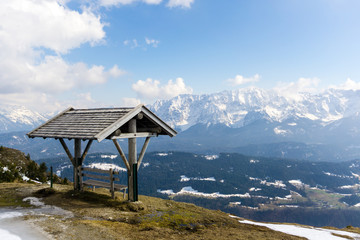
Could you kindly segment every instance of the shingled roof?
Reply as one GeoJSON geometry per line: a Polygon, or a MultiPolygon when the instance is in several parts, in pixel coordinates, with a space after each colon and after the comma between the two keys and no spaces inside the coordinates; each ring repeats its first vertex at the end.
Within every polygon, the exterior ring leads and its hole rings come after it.
{"type": "Polygon", "coordinates": [[[156,135],[168,135],[172,137],[178,133],[174,130],[148,109],[142,104],[141,104],[133,108],[108,108],[86,109],[75,109],[71,107],[60,113],[42,125],[27,134],[31,138],[37,137],[50,138],[58,138],[98,140],[99,142],[106,138],[110,139],[117,138],[121,138],[121,134],[126,137],[128,132],[127,124],[129,120],[142,114],[143,117],[137,121],[138,132],[150,132],[156,135]]]}

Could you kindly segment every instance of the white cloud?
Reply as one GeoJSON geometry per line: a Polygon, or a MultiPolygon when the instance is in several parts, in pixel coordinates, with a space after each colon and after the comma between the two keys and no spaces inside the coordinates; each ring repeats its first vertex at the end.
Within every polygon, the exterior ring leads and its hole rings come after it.
{"type": "Polygon", "coordinates": [[[256,82],[259,81],[260,77],[260,75],[259,74],[256,74],[252,77],[246,78],[240,75],[236,75],[235,78],[229,79],[227,81],[230,85],[234,86],[241,85],[248,83],[256,82]]]}
{"type": "Polygon", "coordinates": [[[156,48],[160,42],[158,41],[160,40],[150,39],[146,37],[145,40],[145,41],[147,45],[151,45],[152,47],[156,48]]]}
{"type": "Polygon", "coordinates": [[[191,87],[186,86],[183,79],[178,77],[174,83],[172,80],[169,80],[167,84],[162,86],[160,86],[160,82],[158,80],[154,80],[150,78],[149,77],[146,81],[140,80],[134,84],[133,83],[132,88],[137,94],[140,98],[148,99],[152,100],[157,99],[168,99],[177,96],[181,94],[191,94],[193,91],[191,87]]]}
{"type": "Polygon", "coordinates": [[[169,1],[167,5],[167,6],[171,8],[176,7],[187,8],[191,8],[191,4],[193,4],[194,0],[169,0],[169,1]]]}
{"type": "Polygon", "coordinates": [[[153,5],[157,5],[161,3],[163,1],[161,0],[99,0],[99,5],[101,6],[108,7],[115,6],[126,5],[131,4],[135,2],[143,2],[147,4],[153,5]]]}
{"type": "Polygon", "coordinates": [[[317,87],[320,81],[318,78],[299,78],[297,82],[283,83],[278,83],[278,85],[273,89],[283,96],[289,99],[296,100],[301,100],[302,98],[302,93],[315,93],[319,92],[318,88],[317,87]]]}
{"type": "Polygon", "coordinates": [[[99,17],[88,9],[84,9],[80,12],[70,9],[66,6],[67,0],[12,0],[2,2],[0,10],[0,98],[8,103],[24,103],[42,106],[46,103],[56,105],[55,94],[82,87],[106,83],[107,79],[121,76],[124,72],[115,65],[109,71],[100,65],[89,66],[83,62],[69,63],[62,56],[86,43],[91,45],[100,44],[104,41],[105,33],[103,29],[104,25],[99,17]]]}
{"type": "Polygon", "coordinates": [[[132,48],[136,48],[140,46],[139,45],[137,39],[132,39],[134,40],[126,40],[122,43],[126,46],[128,46],[132,48]]]}
{"type": "Polygon", "coordinates": [[[349,78],[347,78],[346,82],[342,84],[341,84],[338,86],[330,86],[329,88],[339,89],[346,90],[360,90],[360,82],[356,82],[353,80],[349,78]]]}
{"type": "Polygon", "coordinates": [[[140,104],[142,102],[138,99],[134,98],[122,98],[122,102],[121,106],[124,107],[134,107],[140,104]]]}

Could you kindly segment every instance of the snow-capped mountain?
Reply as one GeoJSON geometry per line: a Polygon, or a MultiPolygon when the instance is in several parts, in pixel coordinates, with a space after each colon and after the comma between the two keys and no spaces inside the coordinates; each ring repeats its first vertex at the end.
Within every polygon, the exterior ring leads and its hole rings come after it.
{"type": "Polygon", "coordinates": [[[39,113],[32,111],[28,109],[23,106],[0,106],[0,132],[7,132],[16,131],[29,130],[37,126],[47,120],[47,118],[39,113]]]}
{"type": "MultiPolygon", "coordinates": [[[[184,130],[199,123],[204,124],[222,124],[234,128],[240,128],[260,119],[281,123],[292,118],[295,122],[287,124],[291,126],[297,125],[295,120],[306,119],[319,123],[323,126],[325,126],[341,119],[357,115],[360,111],[360,91],[330,89],[325,91],[320,94],[300,93],[292,95],[285,93],[281,93],[274,90],[266,90],[253,87],[250,88],[227,91],[211,94],[197,95],[181,95],[169,100],[158,100],[150,108],[171,125],[179,129],[184,130]]],[[[278,129],[276,131],[280,134],[285,132],[278,129]]]]}

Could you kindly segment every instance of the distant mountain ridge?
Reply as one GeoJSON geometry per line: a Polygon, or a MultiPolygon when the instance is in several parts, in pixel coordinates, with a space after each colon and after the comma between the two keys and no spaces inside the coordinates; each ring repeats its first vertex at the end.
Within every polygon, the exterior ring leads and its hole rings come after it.
{"type": "MultiPolygon", "coordinates": [[[[148,106],[153,112],[180,132],[175,138],[162,137],[154,138],[149,146],[150,151],[183,151],[213,154],[223,152],[234,152],[257,156],[303,159],[315,161],[340,161],[360,158],[360,90],[329,89],[319,94],[301,93],[292,94],[285,92],[280,93],[274,90],[266,90],[253,87],[211,94],[195,95],[181,95],[169,100],[159,100],[148,106]]],[[[44,143],[42,139],[28,139],[20,132],[11,135],[10,131],[29,131],[46,120],[48,117],[22,107],[0,110],[0,136],[0,144],[10,147],[14,147],[30,153],[36,158],[48,157],[62,153],[57,142],[48,140],[44,143]]],[[[99,149],[106,147],[106,151],[117,152],[110,143],[100,143],[99,149]]],[[[96,150],[95,145],[91,150],[96,150]]]]}
{"type": "MultiPolygon", "coordinates": [[[[294,126],[299,119],[307,119],[318,123],[324,126],[341,119],[360,115],[360,91],[333,89],[329,89],[319,94],[301,93],[294,94],[280,93],[274,90],[266,90],[254,87],[227,91],[212,94],[194,95],[189,94],[178,96],[169,100],[157,100],[150,108],[166,121],[174,127],[184,130],[199,123],[204,124],[223,124],[230,127],[235,128],[243,127],[259,119],[263,119],[273,122],[283,122],[287,120],[293,120],[296,122],[288,122],[288,126],[294,126]]],[[[279,129],[279,133],[283,132],[279,129]]]]}
{"type": "Polygon", "coordinates": [[[28,130],[35,127],[44,122],[48,119],[48,117],[37,112],[30,110],[23,106],[0,106],[0,133],[28,130]]]}

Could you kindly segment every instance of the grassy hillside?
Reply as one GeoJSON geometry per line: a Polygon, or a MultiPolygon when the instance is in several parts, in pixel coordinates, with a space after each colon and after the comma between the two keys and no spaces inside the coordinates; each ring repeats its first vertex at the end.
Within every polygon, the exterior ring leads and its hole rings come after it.
{"type": "Polygon", "coordinates": [[[54,238],[59,239],[301,239],[259,226],[242,224],[225,213],[206,209],[190,204],[144,196],[139,197],[140,202],[132,203],[126,201],[118,194],[116,200],[111,199],[107,189],[97,189],[96,193],[88,191],[78,193],[71,190],[71,186],[56,185],[55,190],[51,190],[43,185],[35,185],[15,183],[2,183],[0,187],[0,206],[24,204],[21,200],[25,197],[34,196],[42,199],[45,204],[53,205],[72,212],[72,217],[33,215],[27,216],[27,219],[40,226],[54,238]]]}

